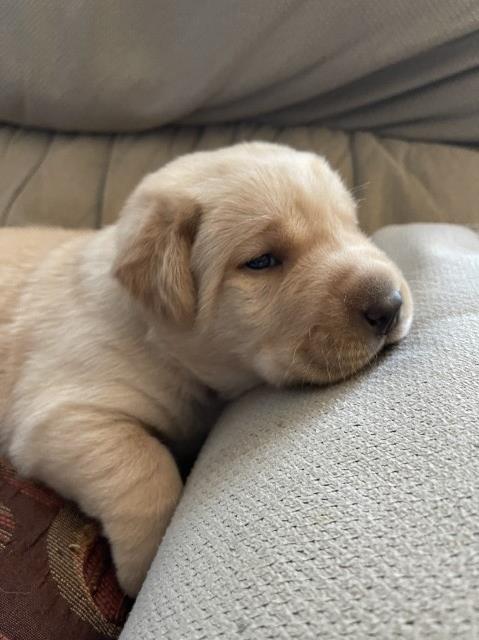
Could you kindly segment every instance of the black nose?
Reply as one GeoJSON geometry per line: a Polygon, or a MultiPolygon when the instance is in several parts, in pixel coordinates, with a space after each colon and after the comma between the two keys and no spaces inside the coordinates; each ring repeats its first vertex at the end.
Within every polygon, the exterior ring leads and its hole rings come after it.
{"type": "Polygon", "coordinates": [[[402,304],[402,298],[401,293],[397,290],[394,291],[371,304],[364,312],[364,316],[369,325],[374,329],[377,334],[382,335],[386,335],[396,326],[399,316],[400,309],[402,304]]]}

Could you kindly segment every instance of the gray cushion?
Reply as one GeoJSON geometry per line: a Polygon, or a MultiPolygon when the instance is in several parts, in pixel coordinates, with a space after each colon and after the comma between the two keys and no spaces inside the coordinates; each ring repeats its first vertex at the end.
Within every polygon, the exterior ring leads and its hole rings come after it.
{"type": "Polygon", "coordinates": [[[0,2],[0,120],[10,123],[63,130],[111,132],[144,130],[180,120],[202,125],[251,118],[274,125],[301,125],[313,123],[348,129],[374,129],[390,135],[424,139],[479,142],[479,5],[476,0],[367,0],[355,1],[239,0],[118,0],[103,3],[96,0],[12,0],[0,2]]]}
{"type": "Polygon", "coordinates": [[[179,507],[123,633],[122,640],[242,638],[254,640],[287,638],[310,639],[431,638],[437,640],[478,639],[479,629],[479,237],[470,229],[445,225],[414,225],[386,228],[376,235],[377,242],[400,264],[413,287],[417,308],[413,331],[403,343],[384,354],[369,370],[345,383],[324,389],[283,392],[258,390],[230,407],[208,440],[193,471],[179,507]]]}

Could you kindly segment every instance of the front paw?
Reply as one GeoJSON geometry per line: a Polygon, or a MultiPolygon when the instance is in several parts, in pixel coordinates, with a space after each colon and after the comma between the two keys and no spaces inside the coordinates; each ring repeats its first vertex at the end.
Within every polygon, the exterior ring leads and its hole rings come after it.
{"type": "Polygon", "coordinates": [[[178,499],[182,481],[179,480],[175,491],[166,492],[163,488],[160,492],[161,500],[152,500],[140,509],[136,509],[131,505],[120,512],[117,508],[115,515],[112,519],[103,518],[104,530],[110,542],[114,564],[116,568],[118,582],[125,593],[132,598],[136,597],[144,581],[171,518],[178,499]],[[152,503],[156,505],[153,510],[149,509],[152,503]]]}
{"type": "Polygon", "coordinates": [[[136,597],[145,579],[147,573],[155,556],[160,541],[155,536],[154,540],[145,541],[141,544],[137,544],[133,549],[128,545],[124,545],[118,541],[111,540],[112,553],[117,575],[118,582],[124,593],[133,598],[136,597]]]}
{"type": "Polygon", "coordinates": [[[146,567],[144,561],[138,562],[134,560],[115,562],[118,582],[121,588],[125,594],[132,598],[136,598],[145,579],[149,567],[153,558],[151,558],[146,567]]]}

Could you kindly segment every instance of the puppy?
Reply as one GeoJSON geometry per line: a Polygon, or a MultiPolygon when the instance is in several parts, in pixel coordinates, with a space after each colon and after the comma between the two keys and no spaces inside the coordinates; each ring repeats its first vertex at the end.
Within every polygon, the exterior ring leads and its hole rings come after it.
{"type": "Polygon", "coordinates": [[[129,198],[117,224],[95,232],[71,232],[63,230],[5,229],[0,232],[0,446],[22,474],[33,476],[79,504],[85,513],[100,520],[110,542],[119,580],[126,594],[137,594],[183,488],[177,461],[189,456],[206,433],[211,408],[262,383],[279,386],[301,383],[323,384],[346,378],[368,363],[383,346],[405,337],[412,321],[412,295],[398,268],[358,230],[354,201],[336,173],[317,155],[267,143],[247,143],[209,152],[199,152],[179,158],[144,179],[129,198]]]}

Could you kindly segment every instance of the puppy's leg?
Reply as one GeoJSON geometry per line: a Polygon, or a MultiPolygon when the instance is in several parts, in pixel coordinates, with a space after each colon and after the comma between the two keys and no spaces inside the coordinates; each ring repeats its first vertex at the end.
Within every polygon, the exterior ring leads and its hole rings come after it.
{"type": "Polygon", "coordinates": [[[176,463],[167,448],[147,433],[141,425],[111,415],[78,408],[74,413],[71,408],[68,412],[62,411],[35,429],[33,439],[20,455],[18,451],[15,456],[18,466],[78,503],[85,513],[100,520],[110,543],[120,585],[128,595],[135,596],[139,590],[174,510],[182,490],[182,483],[176,463]]]}

